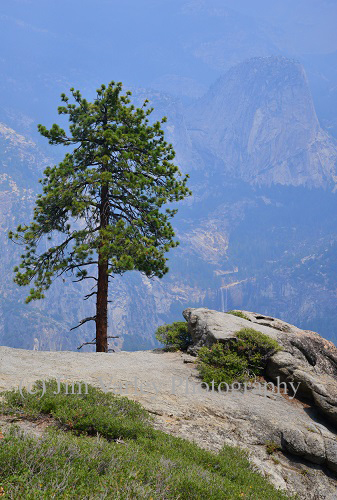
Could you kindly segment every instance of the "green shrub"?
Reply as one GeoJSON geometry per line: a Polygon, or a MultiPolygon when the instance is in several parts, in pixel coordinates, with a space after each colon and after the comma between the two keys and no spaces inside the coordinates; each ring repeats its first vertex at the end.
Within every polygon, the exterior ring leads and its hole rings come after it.
{"type": "Polygon", "coordinates": [[[203,381],[209,384],[214,380],[214,386],[217,388],[222,381],[230,384],[234,382],[242,382],[256,376],[262,375],[265,369],[267,360],[272,354],[281,349],[278,343],[273,339],[251,328],[244,328],[236,333],[238,339],[231,339],[224,343],[216,343],[210,348],[204,347],[199,350],[198,355],[198,367],[199,373],[203,381]]]}
{"type": "Polygon", "coordinates": [[[214,379],[214,387],[217,388],[222,381],[230,384],[234,381],[242,381],[248,368],[248,364],[247,360],[240,356],[235,352],[228,351],[224,345],[220,343],[215,343],[211,348],[203,347],[198,351],[198,367],[200,375],[203,381],[209,384],[211,384],[214,379]]]}
{"type": "Polygon", "coordinates": [[[186,322],[174,322],[171,324],[166,324],[159,327],[158,328],[155,333],[156,339],[167,346],[168,350],[179,350],[186,351],[188,347],[192,344],[192,339],[190,334],[188,331],[188,326],[186,322]]]}
{"type": "Polygon", "coordinates": [[[281,347],[277,342],[277,341],[262,333],[251,328],[244,328],[236,333],[238,340],[239,341],[233,344],[232,349],[248,361],[248,368],[256,375],[262,375],[266,366],[267,359],[273,354],[281,349],[281,347]]]}
{"type": "Polygon", "coordinates": [[[239,317],[243,319],[245,319],[249,321],[251,320],[241,311],[234,310],[231,310],[226,312],[228,314],[229,314],[239,317]]]}

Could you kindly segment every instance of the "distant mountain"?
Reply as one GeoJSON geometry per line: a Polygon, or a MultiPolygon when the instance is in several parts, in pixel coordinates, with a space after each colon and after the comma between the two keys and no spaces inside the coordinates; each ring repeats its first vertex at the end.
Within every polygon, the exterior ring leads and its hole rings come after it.
{"type": "Polygon", "coordinates": [[[276,184],[313,187],[329,187],[333,189],[337,182],[336,170],[337,164],[337,142],[321,129],[315,111],[304,69],[299,63],[280,57],[253,58],[232,68],[212,86],[206,95],[190,107],[188,115],[188,127],[193,143],[198,150],[210,153],[223,162],[223,175],[238,178],[253,184],[264,185],[276,184]]]}
{"type": "MultiPolygon", "coordinates": [[[[193,196],[180,205],[174,224],[181,245],[168,254],[170,271],[163,279],[150,280],[135,272],[114,279],[110,286],[109,331],[122,337],[117,343],[119,348],[135,350],[155,346],[154,331],[159,324],[180,319],[183,308],[201,306],[223,310],[234,308],[259,311],[318,332],[336,342],[337,237],[336,156],[336,142],[320,128],[303,69],[299,63],[282,58],[268,57],[249,60],[231,69],[213,85],[206,95],[187,108],[176,98],[155,90],[137,89],[133,96],[137,104],[147,97],[155,108],[155,119],[167,114],[166,134],[177,150],[177,161],[183,171],[189,173],[193,196]]],[[[3,279],[0,286],[0,344],[31,349],[36,344],[41,349],[74,349],[81,343],[92,339],[94,335],[91,324],[72,332],[68,332],[80,319],[91,315],[95,304],[91,301],[82,301],[88,286],[71,283],[71,276],[64,282],[56,281],[48,292],[45,300],[25,306],[24,298],[27,293],[12,282],[12,269],[18,262],[22,250],[7,240],[7,232],[18,224],[30,221],[34,200],[39,188],[38,180],[44,167],[55,162],[56,156],[49,159],[43,151],[55,152],[40,138],[36,144],[3,123],[0,127],[0,243],[3,250],[0,269],[3,279]]]]}
{"type": "Polygon", "coordinates": [[[337,51],[327,54],[307,54],[301,58],[304,65],[309,79],[310,87],[313,97],[317,114],[321,125],[331,136],[337,137],[337,116],[336,112],[337,92],[337,51]]]}

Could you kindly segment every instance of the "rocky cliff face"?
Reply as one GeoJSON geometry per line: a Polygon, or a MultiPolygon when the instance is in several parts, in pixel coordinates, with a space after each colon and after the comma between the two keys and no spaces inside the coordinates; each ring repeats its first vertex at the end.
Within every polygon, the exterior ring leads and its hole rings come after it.
{"type": "MultiPolygon", "coordinates": [[[[195,354],[200,347],[213,345],[216,341],[224,344],[235,341],[237,332],[243,328],[252,328],[277,341],[282,349],[268,358],[266,369],[268,380],[272,380],[279,389],[279,383],[291,384],[297,388],[293,401],[297,405],[287,407],[288,415],[282,418],[282,412],[290,402],[290,398],[276,410],[277,404],[273,407],[265,407],[259,417],[252,401],[250,417],[253,421],[252,428],[258,442],[264,433],[269,433],[270,440],[289,457],[298,457],[298,463],[316,464],[311,470],[317,472],[325,469],[326,478],[321,482],[319,476],[316,477],[316,485],[312,485],[308,491],[303,485],[298,492],[302,498],[329,498],[334,496],[336,483],[332,482],[326,491],[324,485],[328,477],[334,477],[327,470],[337,473],[337,453],[336,436],[337,414],[337,386],[336,382],[337,364],[337,349],[333,344],[314,332],[304,331],[294,326],[272,317],[246,311],[241,311],[247,319],[203,308],[193,309],[189,308],[182,313],[187,321],[193,344],[189,349],[195,354]],[[303,409],[308,419],[306,424],[300,414],[303,409]]],[[[245,419],[246,410],[243,403],[241,418],[245,419]]],[[[260,399],[260,409],[264,407],[265,402],[260,399]]],[[[247,430],[243,439],[250,440],[247,430]]],[[[294,481],[297,475],[293,475],[290,481],[294,481]]],[[[273,399],[272,392],[268,396],[273,399]]],[[[277,397],[273,400],[276,404],[277,397]]]]}
{"type": "MultiPolygon", "coordinates": [[[[187,351],[196,356],[198,349],[204,346],[211,347],[216,341],[224,344],[237,340],[236,333],[245,327],[257,331],[278,342],[282,349],[267,358],[266,375],[275,382],[279,381],[298,385],[296,392],[297,396],[302,397],[311,403],[326,420],[331,422],[336,429],[337,425],[337,349],[335,345],[314,332],[302,330],[281,320],[261,314],[247,311],[238,311],[245,317],[239,317],[234,315],[202,308],[193,309],[189,308],[184,311],[183,315],[188,323],[188,327],[192,340],[192,344],[187,351]]],[[[337,471],[337,454],[331,466],[332,470],[337,471]]]]}
{"type": "Polygon", "coordinates": [[[316,187],[334,186],[337,182],[336,171],[337,154],[336,143],[320,128],[313,104],[304,70],[300,64],[284,58],[268,57],[251,59],[232,68],[211,87],[208,93],[190,108],[188,122],[190,133],[195,145],[208,151],[223,161],[224,175],[238,178],[254,184],[265,185],[275,184],[316,187]]]}

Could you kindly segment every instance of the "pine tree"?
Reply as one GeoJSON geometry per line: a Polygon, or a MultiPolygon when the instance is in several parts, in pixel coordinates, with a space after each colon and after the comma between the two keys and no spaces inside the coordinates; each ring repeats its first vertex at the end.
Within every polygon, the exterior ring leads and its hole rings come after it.
{"type": "Polygon", "coordinates": [[[70,89],[73,99],[71,104],[65,94],[60,95],[63,103],[58,109],[59,115],[68,115],[69,123],[68,132],[55,123],[49,131],[45,126],[38,125],[39,132],[53,145],[62,145],[73,148],[58,165],[46,168],[42,181],[43,191],[37,198],[32,222],[8,234],[10,238],[26,247],[19,266],[14,268],[16,284],[23,286],[34,283],[25,302],[44,298],[44,293],[56,278],[70,272],[74,274],[77,282],[89,278],[95,281],[95,290],[84,298],[96,295],[96,315],[82,320],[78,326],[90,321],[96,322],[96,352],[108,352],[107,315],[109,277],[130,270],[137,270],[149,277],[161,277],[168,272],[166,253],[169,249],[178,245],[170,221],[178,210],[171,208],[164,209],[164,204],[181,200],[191,193],[186,185],[188,176],[183,176],[173,161],[175,157],[173,147],[164,140],[164,133],[161,127],[166,118],[151,124],[148,118],[152,111],[146,100],[140,109],[131,104],[131,91],[122,96],[122,83],[111,82],[108,86],[103,85],[98,89],[94,102],[87,102],[78,90],[70,89]],[[50,244],[53,238],[60,242],[55,245],[50,244]],[[97,271],[90,274],[93,265],[97,271]]]}

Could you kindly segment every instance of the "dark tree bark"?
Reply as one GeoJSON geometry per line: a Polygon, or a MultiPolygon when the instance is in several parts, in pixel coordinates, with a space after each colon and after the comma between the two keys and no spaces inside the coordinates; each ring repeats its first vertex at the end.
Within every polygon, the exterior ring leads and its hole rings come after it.
{"type": "MultiPolygon", "coordinates": [[[[108,309],[108,260],[106,256],[102,254],[103,241],[98,252],[98,271],[97,292],[96,315],[96,352],[107,352],[108,350],[107,330],[108,326],[108,321],[107,317],[108,309]]],[[[100,229],[105,229],[109,223],[109,207],[108,184],[103,184],[101,191],[100,222],[100,229]]]]}

